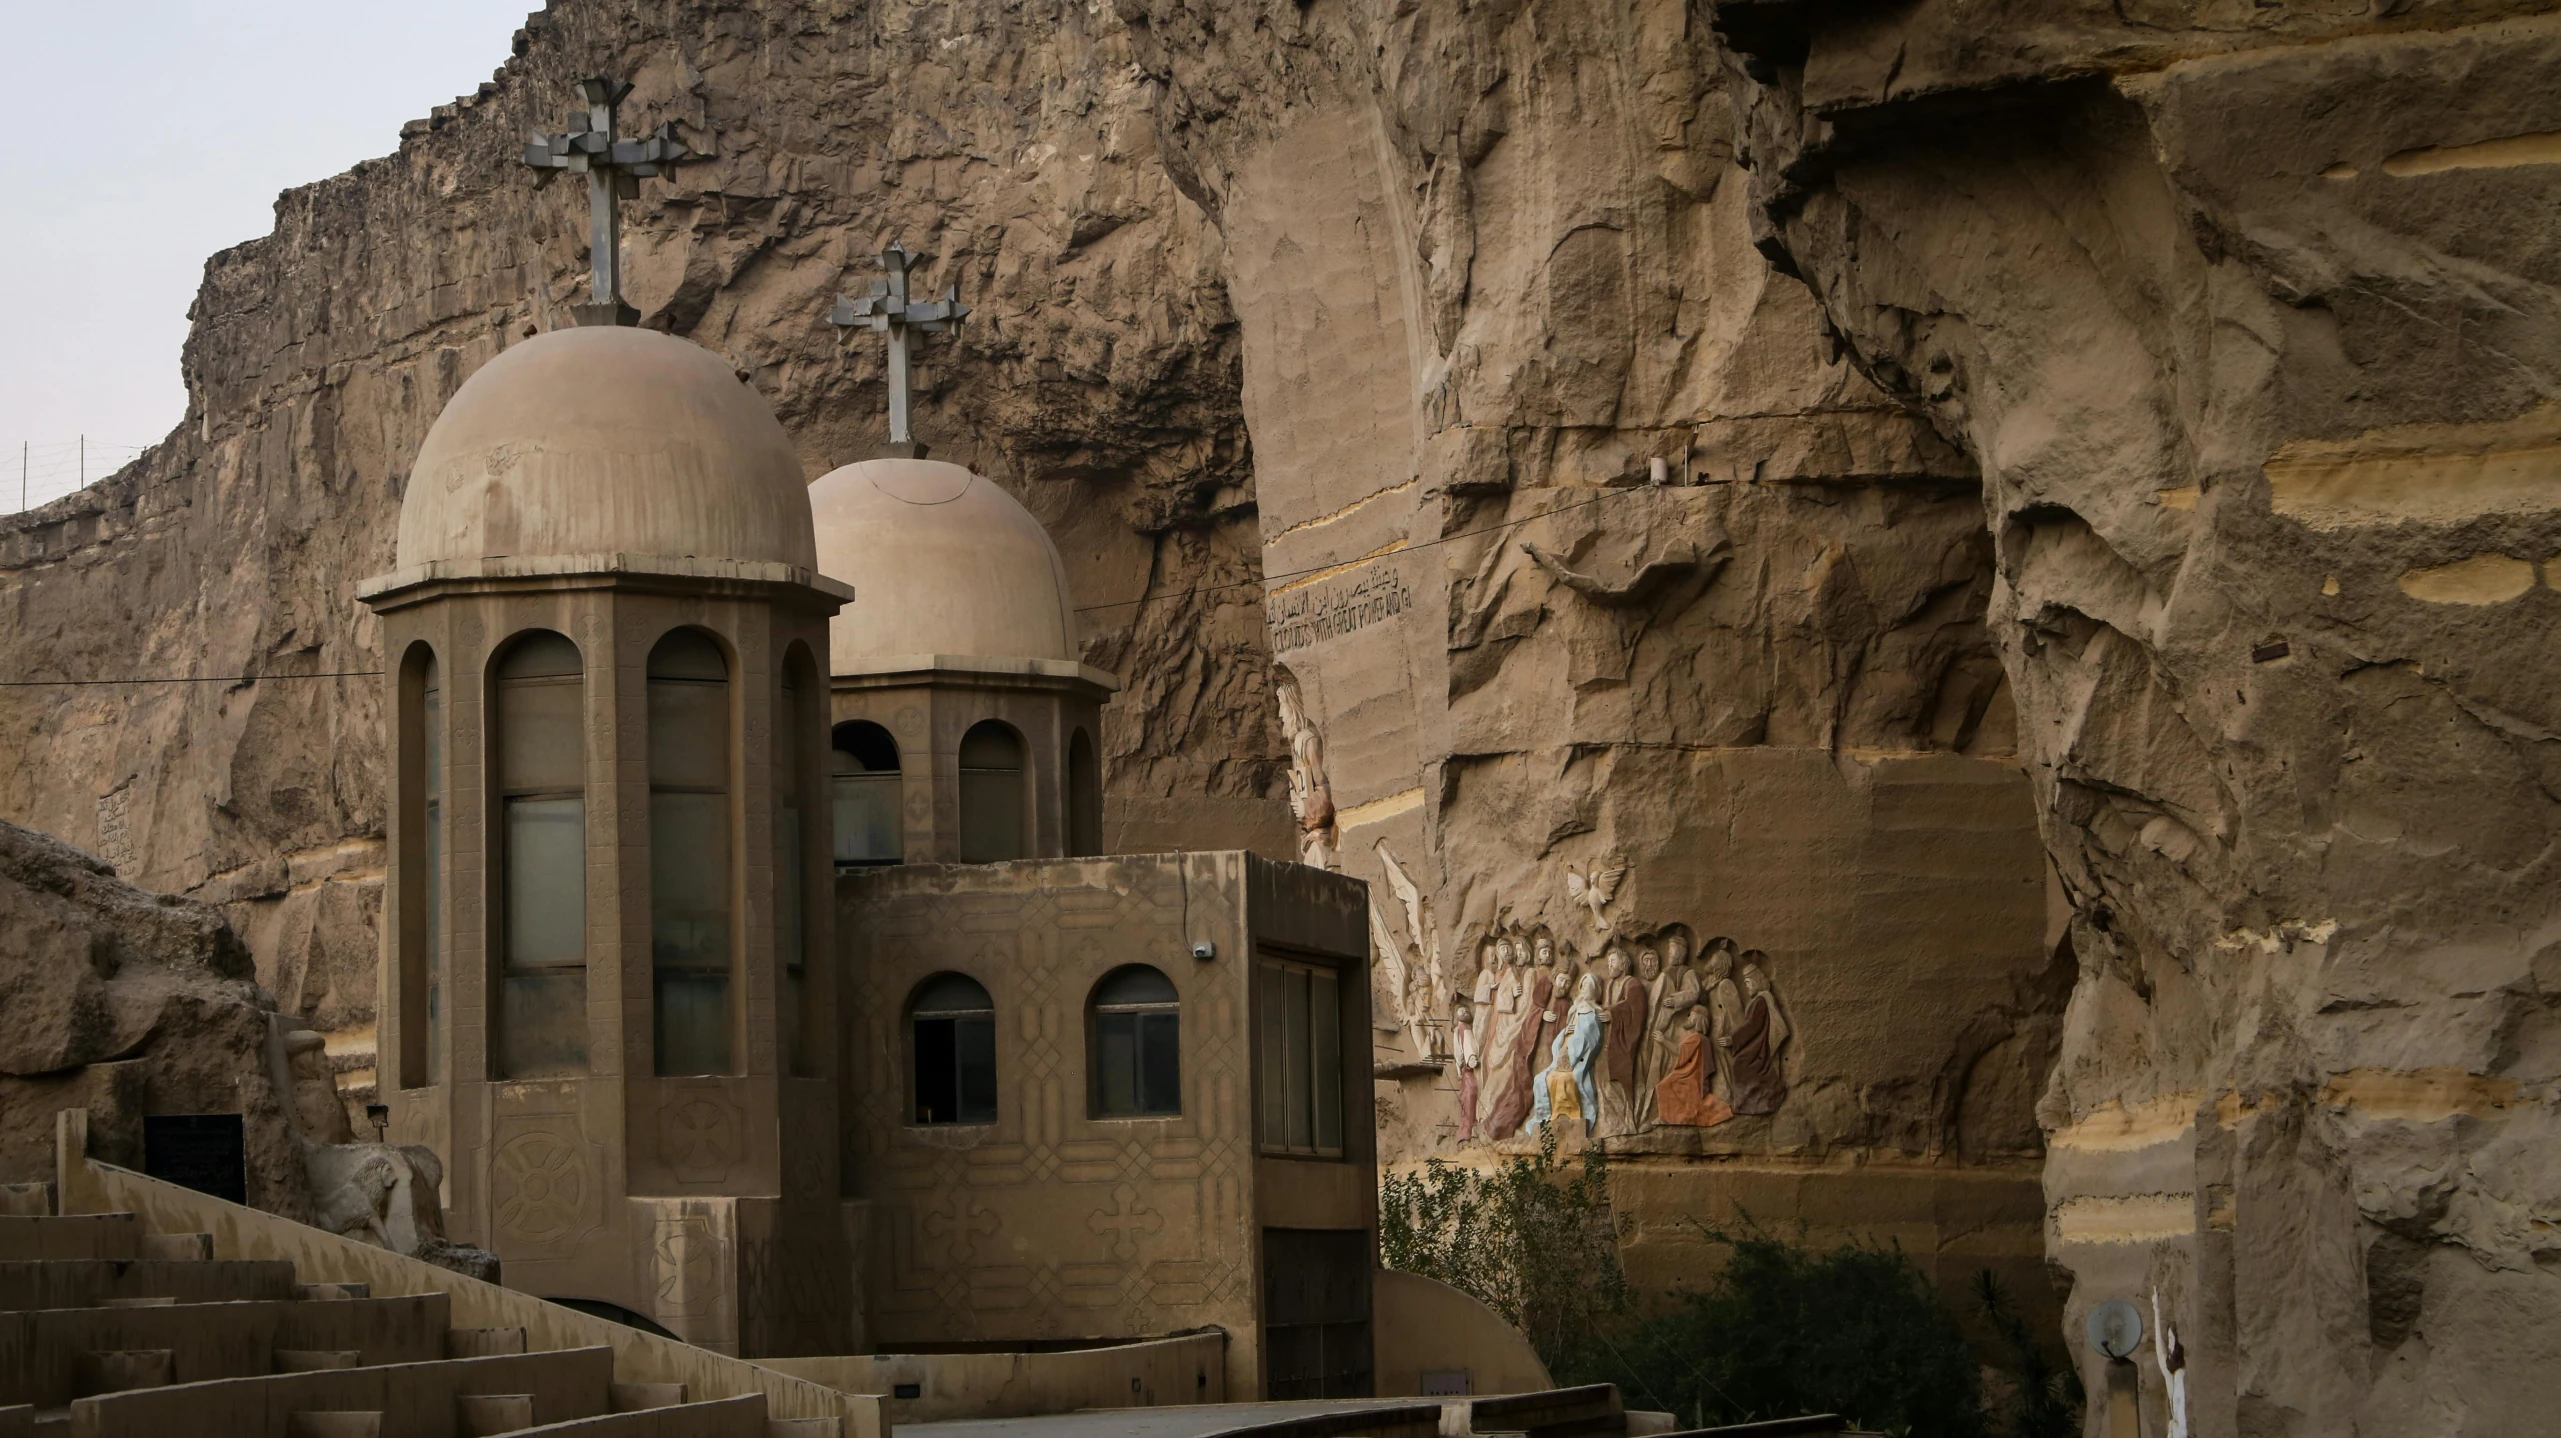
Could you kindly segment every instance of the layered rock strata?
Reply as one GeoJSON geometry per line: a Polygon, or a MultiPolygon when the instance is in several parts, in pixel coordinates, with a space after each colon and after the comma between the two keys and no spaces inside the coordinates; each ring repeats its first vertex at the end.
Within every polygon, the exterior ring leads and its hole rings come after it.
{"type": "MultiPolygon", "coordinates": [[[[2548,223],[2561,141],[2561,22],[2504,5],[2257,8],[1922,4],[1886,8],[1767,3],[1719,5],[1760,247],[1807,281],[1862,372],[1926,412],[1979,463],[1994,564],[1988,628],[2012,680],[2040,824],[2069,900],[2078,977],[2040,1116],[2053,1141],[2045,1178],[2049,1249],[2074,1279],[2070,1316],[2124,1297],[2183,1346],[2186,1419],[2199,1434],[2505,1433],[2546,1427],[2561,1381],[2561,1176],[2554,1173],[2561,677],[2549,654],[2558,575],[2561,304],[2548,223]]],[[[2147,1413],[2177,1406],[2151,1344],[2141,1356],[2147,1413]]]]}

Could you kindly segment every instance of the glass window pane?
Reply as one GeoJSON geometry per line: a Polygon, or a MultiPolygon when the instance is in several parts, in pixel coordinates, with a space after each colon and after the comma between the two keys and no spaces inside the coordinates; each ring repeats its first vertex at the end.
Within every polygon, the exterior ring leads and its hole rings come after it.
{"type": "Polygon", "coordinates": [[[1162,971],[1150,965],[1131,964],[1112,971],[1095,989],[1093,1001],[1097,1006],[1172,1003],[1179,1001],[1179,994],[1172,982],[1162,971]]]}
{"type": "Polygon", "coordinates": [[[1179,1017],[1172,1013],[1153,1013],[1137,1016],[1139,1028],[1139,1111],[1153,1115],[1172,1115],[1181,1113],[1179,1038],[1179,1017]]]}
{"type": "Polygon", "coordinates": [[[1097,1014],[1094,1023],[1099,1112],[1104,1116],[1123,1117],[1143,1112],[1139,1097],[1138,1016],[1131,1014],[1097,1014]]]}
{"type": "Polygon", "coordinates": [[[499,1071],[505,1078],[535,1078],[583,1073],[587,1065],[586,971],[583,966],[507,973],[502,978],[503,1021],[499,1027],[499,1071]]]}
{"type": "Polygon", "coordinates": [[[1023,842],[1023,777],[1020,769],[1004,770],[962,768],[957,781],[960,812],[960,861],[966,863],[1000,862],[1025,857],[1023,842]]]}
{"type": "Polygon", "coordinates": [[[946,972],[926,982],[918,992],[911,1006],[911,1012],[918,1014],[976,1014],[993,1010],[993,1000],[983,986],[965,975],[946,972]]]}
{"type": "Polygon", "coordinates": [[[1284,986],[1286,1034],[1284,1042],[1285,1090],[1289,1099],[1289,1123],[1285,1141],[1289,1147],[1303,1149],[1313,1145],[1313,1118],[1308,1072],[1309,974],[1296,968],[1285,970],[1286,982],[1284,986]]]}
{"type": "Polygon", "coordinates": [[[662,968],[654,974],[655,1070],[662,1075],[724,1074],[730,1067],[728,1009],[729,973],[662,968]]]}
{"type": "Polygon", "coordinates": [[[896,773],[840,773],[833,778],[837,862],[897,862],[904,855],[901,816],[901,777],[896,773]]]}
{"type": "Polygon", "coordinates": [[[582,964],[586,907],[583,797],[511,798],[505,801],[505,908],[506,962],[509,969],[582,964]]]}
{"type": "Polygon", "coordinates": [[[1311,975],[1310,1033],[1311,1101],[1314,1118],[1313,1145],[1322,1152],[1338,1152],[1342,1147],[1342,1070],[1339,983],[1333,971],[1321,971],[1311,975]]]}
{"type": "Polygon", "coordinates": [[[992,1018],[970,1018],[955,1020],[958,1064],[959,1114],[961,1122],[993,1122],[997,1109],[997,1083],[994,1022],[992,1018]]]}
{"type": "Polygon", "coordinates": [[[653,953],[657,966],[726,971],[730,963],[730,926],[729,803],[727,795],[684,792],[658,792],[651,795],[653,953]]]}
{"type": "Polygon", "coordinates": [[[683,681],[652,679],[648,683],[649,772],[653,786],[725,788],[729,782],[728,686],[723,682],[683,681]]]}
{"type": "Polygon", "coordinates": [[[581,681],[573,677],[501,681],[499,685],[501,774],[504,790],[513,793],[582,789],[584,784],[584,720],[581,681]]]}
{"type": "Polygon", "coordinates": [[[1264,964],[1259,967],[1259,995],[1256,1005],[1259,1033],[1261,1132],[1265,1144],[1286,1144],[1287,1105],[1284,1051],[1286,1046],[1284,972],[1278,965],[1264,964]]]}

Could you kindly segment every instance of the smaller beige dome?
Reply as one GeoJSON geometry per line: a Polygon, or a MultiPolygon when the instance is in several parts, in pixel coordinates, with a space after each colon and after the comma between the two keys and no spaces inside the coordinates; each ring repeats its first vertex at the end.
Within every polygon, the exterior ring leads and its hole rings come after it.
{"type": "Polygon", "coordinates": [[[512,346],[475,372],[449,400],[418,450],[401,510],[396,563],[403,571],[433,562],[602,554],[781,563],[814,570],[816,561],[804,474],[788,438],[761,397],[738,380],[727,361],[697,345],[651,330],[603,326],[556,330],[512,346]]]}
{"type": "Polygon", "coordinates": [[[842,466],[810,485],[820,574],[855,587],[856,597],[830,624],[833,672],[843,674],[876,669],[882,659],[939,655],[1011,660],[1076,661],[1074,606],[1060,553],[1039,521],[1000,486],[958,465],[921,459],[881,458],[842,466]]]}

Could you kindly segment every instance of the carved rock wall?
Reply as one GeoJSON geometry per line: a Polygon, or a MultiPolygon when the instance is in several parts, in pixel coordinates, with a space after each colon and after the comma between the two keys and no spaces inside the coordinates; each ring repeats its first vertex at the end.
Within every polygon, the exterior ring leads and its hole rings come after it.
{"type": "Polygon", "coordinates": [[[1085,604],[1087,657],[1129,678],[1104,734],[1117,847],[1287,847],[1258,610],[1251,465],[1236,398],[1236,332],[1220,286],[1218,237],[1155,162],[1153,84],[1132,69],[1116,24],[1084,9],[1012,3],[734,6],[710,12],[566,0],[533,17],[489,85],[404,130],[395,153],[278,198],[276,232],[209,260],[184,361],[191,408],[167,441],[115,478],[0,527],[0,611],[11,679],[256,676],[219,683],[0,689],[0,813],[96,849],[134,881],[225,905],[282,1005],[329,1031],[354,1102],[369,1084],[384,777],[378,678],[307,678],[378,669],[375,629],[351,597],[355,580],[387,569],[407,462],[442,403],[475,367],[520,337],[563,322],[585,286],[584,199],[571,184],[537,190],[516,157],[528,128],[558,125],[576,78],[603,69],[637,81],[625,113],[645,125],[672,118],[717,159],[649,183],[626,209],[629,294],[645,321],[719,350],[775,405],[813,477],[878,445],[885,425],[877,344],[846,347],[823,318],[834,293],[866,283],[875,251],[894,237],[943,256],[926,278],[960,283],[979,312],[954,353],[936,341],[922,355],[918,434],[1009,486],[1052,526],[1085,604]]]}
{"type": "MultiPolygon", "coordinates": [[[[2561,684],[2550,654],[2561,509],[2554,469],[2561,299],[2549,214],[2561,151],[2561,22],[2512,4],[2308,7],[1921,4],[1885,8],[1723,4],[1760,244],[1808,281],[1864,372],[1926,410],[1979,461],[1995,561],[1988,626],[2016,690],[2022,752],[2070,911],[2078,976],[2044,1101],[2049,1250],[2074,1279],[2069,1318],[2116,1296],[2168,1321],[2184,1347],[2187,1414],[2198,1434],[2500,1433],[2548,1426],[2561,1381],[2561,1175],[2555,1175],[2556,842],[2561,828],[2561,684]]],[[[2167,1404],[2160,1355],[2146,1347],[2146,1412],[2167,1404]]]]}
{"type": "Polygon", "coordinates": [[[1373,880],[1382,1156],[1482,1162],[1555,1122],[1570,1150],[1597,1136],[1617,1154],[1632,1266],[1652,1284],[1700,1280],[1716,1260],[1693,1220],[1749,1211],[1811,1232],[1891,1234],[1953,1280],[1989,1263],[2033,1303],[2042,1301],[2034,1093],[2053,1052],[2065,989],[2050,962],[2046,882],[2007,689],[1983,620],[1995,578],[1970,461],[1838,355],[1807,292],[1757,253],[1713,36],[1683,5],[1244,4],[1122,0],[1140,62],[1161,80],[1167,163],[1219,228],[1242,343],[1243,412],[1253,436],[1267,606],[1306,853],[1373,880]],[[1700,1057],[1682,1067],[1694,1012],[1700,1057]]]}

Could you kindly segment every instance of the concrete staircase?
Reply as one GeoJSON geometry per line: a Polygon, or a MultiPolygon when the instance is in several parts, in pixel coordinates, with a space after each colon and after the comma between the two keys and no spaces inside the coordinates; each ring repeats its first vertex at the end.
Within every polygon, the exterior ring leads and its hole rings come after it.
{"type": "Polygon", "coordinates": [[[133,1212],[56,1215],[41,1207],[42,1185],[0,1192],[0,1438],[197,1438],[480,1438],[495,1434],[578,1435],[582,1438],[838,1438],[837,1418],[770,1420],[762,1392],[690,1402],[687,1383],[617,1381],[615,1349],[601,1346],[529,1351],[525,1327],[455,1327],[445,1291],[374,1297],[364,1282],[303,1283],[289,1260],[214,1260],[211,1234],[148,1233],[133,1212]]]}

